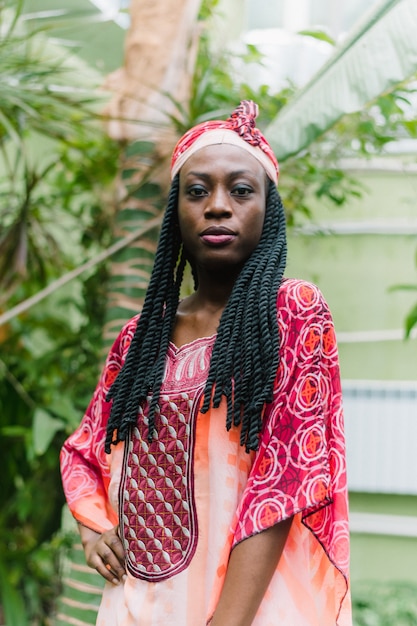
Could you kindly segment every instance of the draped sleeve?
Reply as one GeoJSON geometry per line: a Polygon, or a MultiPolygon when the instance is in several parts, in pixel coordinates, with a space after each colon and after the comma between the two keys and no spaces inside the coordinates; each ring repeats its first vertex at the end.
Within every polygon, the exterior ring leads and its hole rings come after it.
{"type": "Polygon", "coordinates": [[[293,515],[300,514],[302,522],[314,535],[332,563],[347,581],[349,552],[348,513],[342,402],[338,356],[333,322],[327,305],[319,289],[314,285],[303,281],[286,279],[278,292],[277,307],[281,342],[280,362],[275,382],[273,402],[266,407],[261,440],[237,514],[233,545],[293,515]]]}
{"type": "Polygon", "coordinates": [[[73,434],[65,441],[61,451],[60,459],[63,488],[69,508],[76,520],[88,527],[100,533],[111,528],[117,524],[117,515],[110,505],[108,497],[108,490],[110,478],[109,465],[109,455],[105,455],[104,446],[107,424],[110,413],[111,403],[106,401],[106,396],[124,361],[137,324],[138,315],[125,325],[110,350],[103,370],[91,401],[79,426],[73,434]]]}

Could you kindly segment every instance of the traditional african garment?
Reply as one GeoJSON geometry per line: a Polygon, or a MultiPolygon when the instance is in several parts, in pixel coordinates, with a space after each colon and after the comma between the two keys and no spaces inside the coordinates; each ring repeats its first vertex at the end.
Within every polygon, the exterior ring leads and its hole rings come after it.
{"type": "Polygon", "coordinates": [[[146,437],[146,407],[139,412],[137,425],[126,442],[119,442],[107,457],[104,452],[104,439],[110,406],[105,397],[125,358],[138,318],[133,318],[122,330],[111,351],[93,398],[78,430],[64,443],[61,462],[64,488],[71,511],[77,520],[100,533],[119,522],[126,551],[127,581],[117,587],[106,582],[97,624],[101,626],[204,626],[215,610],[227,568],[230,550],[238,543],[290,516],[294,517],[284,551],[252,625],[257,626],[351,626],[348,572],[349,548],[344,438],[338,358],[333,324],[329,310],[317,286],[289,278],[282,283],[277,298],[278,321],[281,339],[281,359],[275,382],[273,402],[266,407],[259,451],[248,454],[239,444],[239,429],[225,430],[225,405],[202,414],[199,410],[215,337],[200,338],[179,348],[170,344],[161,396],[156,438],[149,444],[146,437]]]}

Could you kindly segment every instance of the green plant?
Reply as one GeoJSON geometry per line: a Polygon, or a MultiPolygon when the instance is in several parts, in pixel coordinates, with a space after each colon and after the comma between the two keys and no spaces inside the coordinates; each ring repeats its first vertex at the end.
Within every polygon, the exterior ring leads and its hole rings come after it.
{"type": "MultiPolygon", "coordinates": [[[[407,315],[404,323],[405,337],[409,338],[412,330],[417,326],[417,302],[410,310],[407,315]]],[[[417,283],[415,284],[402,284],[394,285],[391,289],[391,291],[406,291],[417,292],[417,283]]],[[[415,257],[416,269],[417,267],[417,252],[415,257]]]]}
{"type": "MultiPolygon", "coordinates": [[[[0,78],[2,86],[0,93],[0,309],[12,306],[37,292],[54,278],[83,262],[86,257],[109,243],[112,212],[111,188],[117,169],[118,145],[106,137],[92,105],[102,98],[77,83],[76,76],[65,63],[65,52],[50,47],[42,27],[22,18],[23,3],[0,2],[0,78]]],[[[2,469],[2,504],[0,516],[0,622],[9,626],[46,625],[60,583],[57,573],[59,550],[66,537],[59,535],[63,497],[58,468],[59,449],[64,438],[78,423],[97,376],[101,344],[101,327],[104,317],[107,271],[105,265],[74,281],[28,315],[21,316],[0,327],[1,358],[0,365],[0,438],[7,451],[2,469]]]]}
{"type": "Polygon", "coordinates": [[[384,583],[374,581],[359,583],[355,586],[352,600],[353,612],[353,626],[417,626],[417,586],[409,582],[388,582],[384,583]]]}

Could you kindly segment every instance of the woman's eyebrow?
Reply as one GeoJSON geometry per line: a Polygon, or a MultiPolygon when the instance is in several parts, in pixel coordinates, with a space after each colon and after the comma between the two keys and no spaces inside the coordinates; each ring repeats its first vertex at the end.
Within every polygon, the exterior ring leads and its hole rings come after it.
{"type": "MultiPolygon", "coordinates": [[[[228,173],[227,178],[232,179],[238,177],[242,175],[246,175],[255,176],[251,169],[241,169],[237,170],[228,173]]],[[[200,178],[206,179],[208,180],[212,178],[212,174],[205,172],[191,171],[186,174],[186,177],[190,176],[194,176],[200,178]]]]}

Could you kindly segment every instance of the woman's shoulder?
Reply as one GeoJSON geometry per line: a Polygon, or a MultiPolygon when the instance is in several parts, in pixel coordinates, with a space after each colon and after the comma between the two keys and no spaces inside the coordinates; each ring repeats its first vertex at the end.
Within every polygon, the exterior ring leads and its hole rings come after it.
{"type": "Polygon", "coordinates": [[[132,317],[126,322],[123,325],[120,334],[126,334],[135,331],[140,317],[139,313],[132,317]]]}
{"type": "Polygon", "coordinates": [[[284,278],[279,288],[277,296],[278,296],[278,301],[282,299],[292,299],[299,302],[301,305],[312,304],[316,301],[323,301],[323,296],[319,287],[313,283],[303,279],[293,278],[284,278]]]}
{"type": "Polygon", "coordinates": [[[278,292],[277,301],[277,317],[282,333],[285,328],[290,329],[297,334],[301,333],[312,326],[330,329],[333,325],[332,315],[328,305],[319,287],[313,283],[305,280],[291,278],[283,280],[278,292]]]}
{"type": "Polygon", "coordinates": [[[135,333],[139,318],[140,318],[140,314],[137,314],[124,323],[115,339],[113,344],[110,350],[109,356],[114,355],[121,354],[124,358],[130,344],[135,333]]]}
{"type": "Polygon", "coordinates": [[[287,315],[294,317],[305,319],[317,316],[330,316],[329,307],[319,287],[313,283],[306,280],[293,278],[288,278],[283,280],[278,291],[277,298],[277,314],[282,317],[287,315]]]}

